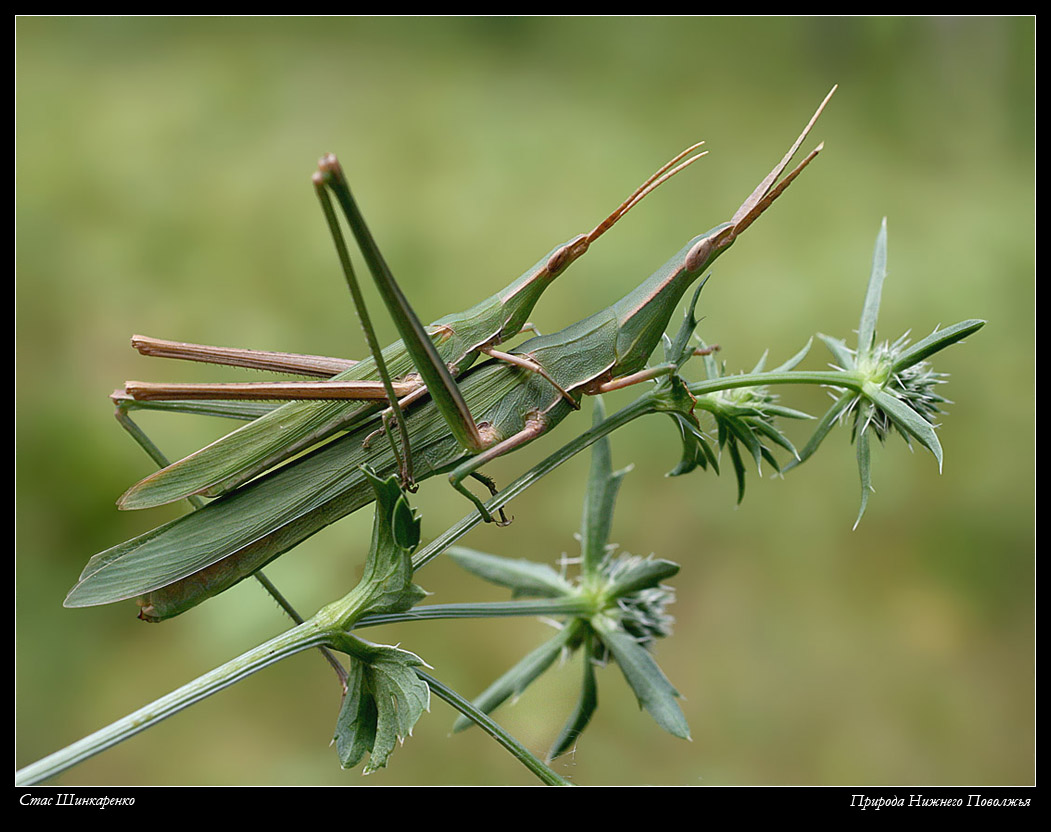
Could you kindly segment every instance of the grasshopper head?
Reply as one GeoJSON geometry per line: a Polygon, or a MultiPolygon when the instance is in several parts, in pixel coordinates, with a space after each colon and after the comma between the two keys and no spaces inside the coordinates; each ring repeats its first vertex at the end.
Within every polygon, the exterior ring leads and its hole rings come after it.
{"type": "Polygon", "coordinates": [[[723,251],[771,205],[823,148],[823,142],[812,151],[781,181],[777,181],[805,139],[837,87],[835,85],[822,102],[798,138],[775,168],[763,179],[752,193],[735,212],[730,222],[716,227],[701,238],[691,247],[685,258],[684,267],[690,272],[700,271],[723,251]]]}
{"type": "Polygon", "coordinates": [[[581,234],[559,247],[549,258],[546,265],[546,270],[552,277],[556,276],[587,251],[593,239],[590,235],[581,234]]]}
{"type": "Polygon", "coordinates": [[[701,237],[689,250],[684,261],[685,268],[690,274],[700,272],[718,256],[723,251],[731,245],[735,237],[734,226],[730,223],[724,223],[717,226],[701,237]]]}

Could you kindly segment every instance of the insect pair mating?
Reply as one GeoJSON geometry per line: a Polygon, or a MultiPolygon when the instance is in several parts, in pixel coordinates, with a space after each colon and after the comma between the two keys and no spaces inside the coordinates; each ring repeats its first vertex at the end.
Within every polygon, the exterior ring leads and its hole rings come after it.
{"type": "Polygon", "coordinates": [[[694,238],[646,281],[615,304],[556,333],[532,337],[505,353],[498,347],[523,332],[543,290],[646,194],[705,154],[695,145],[669,161],[592,231],[555,248],[506,288],[467,311],[423,326],[400,290],[369,231],[334,156],[324,157],[313,181],[369,343],[370,356],[357,363],[317,357],[210,348],[138,338],[133,342],[144,353],[327,377],[324,381],[238,385],[149,385],[130,381],[117,397],[120,408],[135,400],[291,399],[208,446],[140,481],[119,499],[121,508],[145,508],[199,495],[216,498],[198,510],[92,557],[64,604],[79,608],[137,597],[145,619],[169,618],[232,586],[332,522],[372,502],[374,493],[361,469],[364,464],[385,475],[397,471],[406,485],[442,472],[475,506],[484,519],[493,520],[484,502],[463,484],[469,476],[494,486],[478,469],[547,432],[578,407],[582,398],[673,373],[672,363],[646,367],[684,293],[772,203],[821,150],[820,144],[782,180],[782,175],[833,93],[833,88],[787,153],[727,221],[694,238]],[[375,338],[331,198],[337,202],[403,340],[381,350],[375,338]]]}

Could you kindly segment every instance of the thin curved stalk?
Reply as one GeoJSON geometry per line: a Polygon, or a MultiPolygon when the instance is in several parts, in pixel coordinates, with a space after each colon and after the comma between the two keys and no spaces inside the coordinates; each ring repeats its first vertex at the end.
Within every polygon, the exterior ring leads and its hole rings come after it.
{"type": "Polygon", "coordinates": [[[436,679],[421,670],[417,670],[417,675],[424,680],[433,692],[456,709],[478,724],[480,728],[494,738],[531,771],[546,785],[571,786],[570,782],[553,771],[488,716],[477,709],[468,701],[436,679]]]}

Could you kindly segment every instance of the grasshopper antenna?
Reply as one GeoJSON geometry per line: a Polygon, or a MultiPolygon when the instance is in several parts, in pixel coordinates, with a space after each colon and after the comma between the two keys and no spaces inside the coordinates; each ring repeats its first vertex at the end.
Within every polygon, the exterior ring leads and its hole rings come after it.
{"type": "Polygon", "coordinates": [[[773,188],[773,184],[779,177],[800,147],[838,87],[834,85],[814,114],[798,138],[779,163],[758,186],[739,208],[731,220],[731,224],[735,229],[735,233],[739,233],[749,226],[782,192],[823,147],[823,143],[819,144],[783,181],[773,188]]]}
{"type": "Polygon", "coordinates": [[[713,249],[725,249],[767,209],[818,154],[823,148],[823,142],[813,149],[782,181],[776,182],[807,136],[838,87],[836,84],[826,96],[795,142],[782,159],[739,207],[729,222],[721,230],[702,239],[687,253],[684,264],[686,269],[692,271],[702,267],[709,259],[713,249]]]}
{"type": "Polygon", "coordinates": [[[588,233],[576,238],[559,249],[549,259],[546,266],[548,272],[553,274],[564,268],[587,251],[590,245],[607,231],[632,208],[648,194],[676,174],[707,154],[707,150],[698,153],[685,161],[683,159],[702,145],[703,141],[690,146],[663,165],[648,178],[619,206],[608,216],[588,233]]]}
{"type": "Polygon", "coordinates": [[[676,174],[710,152],[705,150],[678,164],[686,156],[703,145],[705,141],[701,141],[687,148],[660,168],[637,188],[635,192],[604,220],[585,236],[587,243],[593,242],[615,224],[622,217],[648,194],[676,174]]]}

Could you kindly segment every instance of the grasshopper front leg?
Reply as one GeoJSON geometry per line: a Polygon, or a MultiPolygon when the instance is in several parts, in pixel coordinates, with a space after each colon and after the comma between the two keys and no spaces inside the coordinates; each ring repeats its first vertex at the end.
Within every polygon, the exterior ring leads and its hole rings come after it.
{"type": "MultiPolygon", "coordinates": [[[[510,521],[504,515],[501,508],[500,519],[495,521],[483,502],[462,483],[469,476],[479,479],[478,469],[494,459],[511,452],[534,440],[548,430],[550,423],[541,411],[532,411],[526,415],[524,427],[520,430],[507,438],[497,442],[454,469],[449,476],[449,481],[454,488],[469,499],[476,507],[485,523],[495,522],[500,526],[508,525],[510,521]]],[[[494,487],[490,486],[491,497],[496,495],[494,487]]],[[[579,403],[573,401],[574,409],[579,409],[579,403]]]]}

